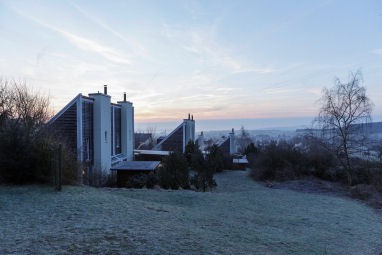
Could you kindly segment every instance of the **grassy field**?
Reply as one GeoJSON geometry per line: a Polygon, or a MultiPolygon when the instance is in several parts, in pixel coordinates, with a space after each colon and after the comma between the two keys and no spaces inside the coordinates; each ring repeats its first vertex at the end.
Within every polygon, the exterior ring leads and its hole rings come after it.
{"type": "Polygon", "coordinates": [[[380,254],[382,242],[382,222],[372,209],[354,201],[342,198],[323,195],[305,194],[287,190],[269,189],[248,179],[245,172],[225,172],[216,176],[218,187],[214,192],[200,193],[190,191],[136,190],[64,186],[63,192],[54,192],[52,187],[29,186],[23,187],[14,187],[0,186],[0,254],[380,254]]]}

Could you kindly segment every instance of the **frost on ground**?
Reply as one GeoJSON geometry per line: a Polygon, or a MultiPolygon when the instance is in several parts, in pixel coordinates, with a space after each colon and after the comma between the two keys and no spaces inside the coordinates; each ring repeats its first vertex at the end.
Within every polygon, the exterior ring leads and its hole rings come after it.
{"type": "Polygon", "coordinates": [[[218,187],[214,192],[200,193],[190,191],[136,190],[64,186],[63,192],[54,192],[52,187],[31,186],[23,187],[0,186],[0,254],[378,254],[382,241],[382,221],[371,209],[352,200],[320,194],[304,194],[288,190],[270,189],[254,182],[246,177],[246,172],[223,172],[216,176],[218,187]]]}

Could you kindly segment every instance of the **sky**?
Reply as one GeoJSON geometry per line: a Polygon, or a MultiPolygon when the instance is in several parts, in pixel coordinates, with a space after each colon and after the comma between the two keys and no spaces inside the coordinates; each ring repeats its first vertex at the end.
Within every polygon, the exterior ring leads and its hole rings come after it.
{"type": "MultiPolygon", "coordinates": [[[[263,0],[235,1],[213,0],[191,1],[184,0],[122,1],[44,1],[0,0],[0,77],[25,81],[34,90],[50,97],[53,111],[57,112],[79,93],[84,95],[103,90],[103,85],[108,84],[108,91],[114,102],[122,99],[124,91],[135,108],[135,119],[138,126],[143,123],[177,122],[191,113],[197,121],[226,120],[254,120],[248,122],[249,128],[256,128],[264,120],[283,120],[272,125],[300,124],[317,115],[319,107],[318,100],[324,87],[333,87],[336,78],[346,82],[351,72],[361,70],[367,93],[375,105],[373,113],[375,121],[382,119],[382,105],[379,101],[382,96],[382,0],[366,1],[263,0]]],[[[222,122],[216,121],[214,130],[224,126],[222,122]]]]}

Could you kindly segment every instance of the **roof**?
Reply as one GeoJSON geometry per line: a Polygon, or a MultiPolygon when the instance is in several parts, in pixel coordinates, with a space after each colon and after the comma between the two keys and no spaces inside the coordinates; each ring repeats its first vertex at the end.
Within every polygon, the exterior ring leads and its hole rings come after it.
{"type": "Polygon", "coordinates": [[[74,98],[63,108],[50,119],[47,124],[49,125],[53,123],[62,115],[73,105],[77,103],[77,100],[82,97],[82,95],[81,93],[79,94],[74,98]]]}
{"type": "Polygon", "coordinates": [[[166,151],[150,150],[134,150],[134,154],[143,155],[152,155],[167,156],[171,153],[170,151],[166,151]]]}
{"type": "Polygon", "coordinates": [[[171,133],[163,138],[154,148],[157,149],[161,148],[161,145],[167,141],[173,134],[181,128],[183,128],[184,124],[184,122],[183,122],[177,126],[171,133]]]}
{"type": "Polygon", "coordinates": [[[233,159],[233,163],[238,164],[248,164],[248,160],[245,158],[240,158],[238,159],[233,159]]]}
{"type": "Polygon", "coordinates": [[[156,169],[159,166],[160,162],[161,161],[124,161],[119,164],[115,166],[114,166],[109,170],[116,171],[152,171],[156,169]]]}

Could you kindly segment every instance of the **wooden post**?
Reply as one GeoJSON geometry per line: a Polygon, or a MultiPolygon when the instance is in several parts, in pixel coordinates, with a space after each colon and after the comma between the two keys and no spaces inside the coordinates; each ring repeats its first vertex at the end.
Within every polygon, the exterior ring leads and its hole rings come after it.
{"type": "Polygon", "coordinates": [[[61,191],[62,189],[62,146],[60,143],[56,152],[55,163],[55,183],[56,187],[55,188],[56,191],[61,191]]]}

